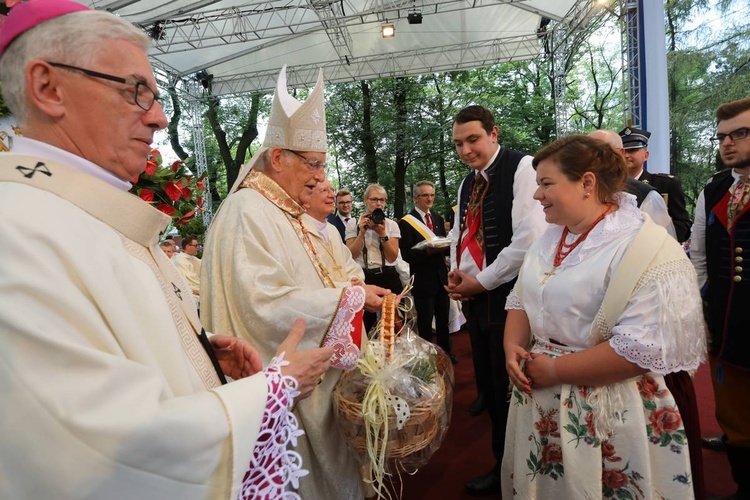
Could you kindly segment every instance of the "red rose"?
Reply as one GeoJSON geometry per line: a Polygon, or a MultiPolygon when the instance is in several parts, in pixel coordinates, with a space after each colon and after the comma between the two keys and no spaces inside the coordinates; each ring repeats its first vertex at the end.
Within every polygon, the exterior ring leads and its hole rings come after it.
{"type": "Polygon", "coordinates": [[[667,392],[665,389],[659,390],[659,385],[655,379],[649,376],[644,376],[639,380],[637,381],[637,385],[642,398],[644,399],[653,400],[656,398],[661,398],[665,396],[667,392]]]}
{"type": "Polygon", "coordinates": [[[175,212],[175,208],[170,205],[165,204],[161,204],[156,208],[169,216],[173,216],[175,212]]]}
{"type": "Polygon", "coordinates": [[[618,462],[622,460],[620,457],[616,457],[615,454],[616,452],[614,446],[608,441],[603,441],[601,444],[602,457],[606,460],[610,462],[618,462]]]}
{"type": "Polygon", "coordinates": [[[205,183],[204,178],[205,180],[205,174],[204,174],[197,180],[196,185],[197,189],[201,190],[205,189],[205,183]]]}
{"type": "Polygon", "coordinates": [[[560,445],[556,443],[551,443],[544,446],[542,450],[542,461],[546,463],[556,464],[562,462],[562,451],[560,445]]]}
{"type": "Polygon", "coordinates": [[[192,196],[192,192],[189,188],[185,187],[183,188],[182,189],[182,199],[187,200],[192,196]]]}
{"type": "Polygon", "coordinates": [[[544,417],[539,421],[534,423],[534,426],[539,433],[541,437],[547,436],[549,434],[557,434],[558,425],[556,421],[548,417],[544,417]]]}
{"type": "Polygon", "coordinates": [[[649,419],[650,423],[651,423],[654,435],[658,436],[664,433],[668,434],[677,431],[682,424],[681,416],[675,407],[663,407],[665,408],[660,408],[650,414],[649,419]]]}
{"type": "Polygon", "coordinates": [[[629,480],[626,474],[620,469],[615,469],[611,470],[602,470],[602,481],[604,485],[609,487],[614,490],[620,489],[628,484],[629,480]]]}
{"type": "Polygon", "coordinates": [[[140,190],[138,194],[141,199],[147,202],[149,202],[153,201],[154,197],[154,193],[153,191],[149,189],[144,188],[140,190]]]}
{"type": "Polygon", "coordinates": [[[182,195],[182,185],[178,182],[171,182],[166,184],[164,190],[166,194],[170,200],[175,201],[179,199],[182,195]]]}
{"type": "Polygon", "coordinates": [[[157,162],[152,159],[148,159],[146,164],[145,171],[146,174],[150,176],[154,175],[156,171],[158,166],[157,162]]]}
{"type": "Polygon", "coordinates": [[[204,199],[202,197],[198,197],[196,201],[197,206],[200,208],[202,208],[204,203],[204,199]]]}
{"type": "Polygon", "coordinates": [[[179,160],[176,161],[172,163],[174,164],[171,165],[171,170],[176,173],[180,166],[182,166],[183,162],[179,160]]]}

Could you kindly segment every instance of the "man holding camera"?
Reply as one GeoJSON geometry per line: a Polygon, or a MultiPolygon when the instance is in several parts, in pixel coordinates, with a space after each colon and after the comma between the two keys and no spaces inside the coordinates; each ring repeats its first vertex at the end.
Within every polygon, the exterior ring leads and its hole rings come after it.
{"type": "MultiPolygon", "coordinates": [[[[402,287],[396,266],[399,253],[399,240],[401,236],[398,224],[394,221],[385,217],[383,210],[387,201],[387,194],[384,188],[378,184],[370,184],[365,191],[364,198],[366,213],[356,219],[350,219],[346,232],[346,244],[358,264],[363,268],[365,275],[365,283],[380,286],[398,294],[402,287]]],[[[365,328],[368,333],[376,321],[376,314],[366,312],[363,319],[365,328]]]]}

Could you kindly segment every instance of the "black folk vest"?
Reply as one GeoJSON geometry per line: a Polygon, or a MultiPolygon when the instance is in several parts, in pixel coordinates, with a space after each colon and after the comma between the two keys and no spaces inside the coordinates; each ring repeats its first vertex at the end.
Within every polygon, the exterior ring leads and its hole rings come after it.
{"type": "MultiPolygon", "coordinates": [[[[485,259],[488,266],[494,261],[502,250],[510,244],[513,235],[512,224],[513,184],[516,171],[519,163],[526,154],[518,151],[501,148],[495,160],[486,171],[489,181],[488,190],[483,201],[482,212],[482,219],[485,259]]],[[[475,298],[478,300],[487,300],[488,320],[490,324],[499,324],[504,323],[506,315],[505,306],[505,300],[515,284],[515,279],[475,298]]],[[[472,172],[464,179],[459,197],[459,208],[461,228],[464,228],[472,181],[476,173],[472,172]]],[[[456,252],[461,252],[459,247],[456,252]]]]}
{"type": "Polygon", "coordinates": [[[725,224],[727,203],[730,196],[729,190],[734,182],[730,168],[715,175],[704,190],[706,222],[705,243],[708,279],[705,296],[706,302],[706,319],[712,339],[710,351],[720,362],[745,369],[750,370],[750,316],[742,309],[750,303],[750,207],[746,207],[735,223],[731,234],[727,232],[725,224]]]}

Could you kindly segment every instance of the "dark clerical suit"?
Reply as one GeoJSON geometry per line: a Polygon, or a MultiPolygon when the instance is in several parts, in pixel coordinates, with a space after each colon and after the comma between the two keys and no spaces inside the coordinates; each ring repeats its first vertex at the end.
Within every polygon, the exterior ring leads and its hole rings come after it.
{"type": "MultiPolygon", "coordinates": [[[[446,252],[427,253],[426,249],[415,250],[411,247],[425,239],[413,226],[404,220],[399,220],[399,225],[401,233],[399,244],[402,257],[410,266],[410,272],[414,279],[412,294],[417,315],[417,327],[420,337],[432,342],[432,321],[434,316],[437,336],[437,344],[448,353],[452,352],[449,333],[449,312],[450,306],[448,294],[444,287],[447,283],[447,268],[445,260],[446,252]]],[[[435,212],[429,211],[433,226],[433,231],[436,236],[446,237],[443,218],[435,212]]],[[[415,208],[409,213],[427,226],[426,222],[415,208]]]]}
{"type": "Polygon", "coordinates": [[[681,243],[688,240],[690,236],[692,221],[687,211],[685,197],[680,181],[674,176],[667,174],[653,174],[643,170],[638,180],[650,185],[656,189],[665,199],[668,211],[674,225],[678,241],[681,243]]]}
{"type": "Polygon", "coordinates": [[[326,220],[336,228],[340,234],[343,242],[346,243],[345,234],[346,227],[345,224],[337,214],[330,214],[326,220]]]}

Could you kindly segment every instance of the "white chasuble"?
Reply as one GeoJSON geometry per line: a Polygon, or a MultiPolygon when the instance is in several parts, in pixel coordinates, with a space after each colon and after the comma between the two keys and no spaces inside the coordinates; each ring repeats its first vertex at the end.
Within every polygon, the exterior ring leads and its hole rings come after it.
{"type": "Polygon", "coordinates": [[[0,423],[0,498],[236,498],[260,429],[267,396],[266,379],[260,374],[223,386],[197,337],[200,326],[189,289],[158,246],[158,237],[170,219],[136,197],[92,177],[42,158],[4,153],[0,157],[0,299],[0,397],[2,404],[0,423]]]}
{"type": "MultiPolygon", "coordinates": [[[[306,321],[306,332],[297,350],[319,347],[326,335],[341,328],[340,321],[360,321],[345,313],[357,309],[350,304],[352,291],[362,294],[358,309],[362,309],[364,295],[362,287],[344,287],[321,267],[302,230],[301,217],[305,210],[293,200],[272,180],[260,172],[251,171],[239,190],[227,197],[215,217],[209,230],[202,261],[201,292],[201,312],[204,323],[211,331],[245,337],[260,351],[264,364],[272,358],[288,334],[296,318],[301,317],[306,321]]],[[[294,411],[305,434],[299,438],[296,450],[302,455],[303,467],[311,473],[300,479],[299,493],[303,499],[358,499],[363,497],[356,461],[350,454],[335,421],[331,393],[342,371],[331,368],[309,398],[298,403],[294,411]]]]}

